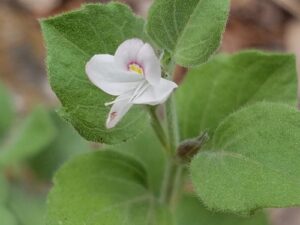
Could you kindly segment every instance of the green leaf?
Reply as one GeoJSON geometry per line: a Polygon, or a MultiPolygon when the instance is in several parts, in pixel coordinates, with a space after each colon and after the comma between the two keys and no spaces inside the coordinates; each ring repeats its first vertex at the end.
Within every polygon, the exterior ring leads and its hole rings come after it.
{"type": "Polygon", "coordinates": [[[119,45],[124,41],[134,37],[143,39],[144,35],[143,30],[143,20],[134,16],[129,8],[124,5],[116,3],[105,4],[97,4],[85,5],[82,9],[59,16],[48,19],[41,22],[43,32],[46,42],[48,53],[47,61],[50,83],[52,88],[62,103],[61,115],[74,126],[79,133],[88,140],[112,144],[124,141],[140,133],[147,120],[146,112],[140,107],[136,106],[130,111],[116,128],[108,130],[105,126],[105,121],[107,117],[110,107],[105,107],[104,103],[113,100],[113,97],[103,92],[92,84],[88,79],[85,70],[85,66],[92,56],[96,54],[113,54],[119,45]]]}
{"type": "Polygon", "coordinates": [[[231,115],[225,119],[217,129],[213,138],[212,143],[211,150],[200,152],[193,160],[191,166],[192,179],[197,192],[200,197],[208,207],[213,209],[238,213],[248,213],[253,210],[260,208],[285,207],[300,205],[300,168],[299,164],[300,158],[300,144],[299,140],[300,134],[300,112],[289,106],[277,103],[260,103],[247,107],[231,115]]]}
{"type": "Polygon", "coordinates": [[[226,0],[155,0],[149,12],[148,21],[146,29],[148,34],[157,45],[161,48],[171,52],[176,63],[186,67],[196,66],[207,61],[210,56],[216,51],[220,44],[221,37],[227,21],[230,1],[226,0]]]}
{"type": "Polygon", "coordinates": [[[11,134],[11,136],[7,143],[3,147],[3,148],[0,152],[0,165],[5,166],[16,163],[29,158],[41,151],[48,145],[49,145],[54,138],[56,133],[55,129],[47,111],[41,107],[37,107],[25,120],[22,124],[15,129],[11,134]]]}
{"type": "Polygon", "coordinates": [[[130,154],[134,157],[137,157],[144,165],[146,169],[149,179],[149,188],[158,196],[161,189],[161,184],[163,177],[165,166],[165,162],[166,158],[165,151],[162,147],[153,130],[152,127],[148,127],[146,130],[135,138],[125,143],[118,145],[116,145],[112,148],[120,152],[125,152],[130,154]]]}
{"type": "Polygon", "coordinates": [[[54,186],[48,199],[48,206],[47,225],[55,225],[59,224],[70,225],[89,225],[104,224],[108,225],[112,224],[137,225],[151,224],[156,225],[169,225],[171,217],[166,209],[158,205],[148,189],[147,176],[145,169],[140,162],[131,157],[112,151],[100,151],[79,156],[72,160],[60,169],[54,180],[54,186]]]}
{"type": "Polygon", "coordinates": [[[89,149],[90,151],[89,143],[82,138],[72,127],[60,118],[54,111],[51,115],[51,119],[57,131],[55,139],[38,154],[33,156],[29,161],[31,167],[40,179],[44,179],[48,180],[52,179],[54,173],[66,160],[75,155],[87,152],[89,149]]]}
{"type": "Polygon", "coordinates": [[[266,216],[263,212],[256,213],[254,216],[248,217],[239,217],[235,215],[229,214],[212,212],[206,209],[197,198],[189,195],[185,195],[182,199],[176,211],[176,219],[178,225],[267,225],[268,223],[266,216]]]}
{"type": "Polygon", "coordinates": [[[2,139],[4,134],[7,132],[11,125],[14,117],[15,112],[14,111],[14,107],[12,99],[5,87],[0,83],[0,104],[1,108],[0,119],[0,140],[2,139]]]}
{"type": "Polygon", "coordinates": [[[208,129],[211,134],[221,121],[231,113],[246,105],[261,101],[279,102],[296,105],[297,89],[297,76],[294,56],[277,54],[270,54],[252,51],[248,51],[233,55],[221,55],[213,59],[206,64],[196,69],[190,71],[182,85],[178,90],[176,94],[181,133],[182,139],[196,137],[203,131],[208,129]]]}

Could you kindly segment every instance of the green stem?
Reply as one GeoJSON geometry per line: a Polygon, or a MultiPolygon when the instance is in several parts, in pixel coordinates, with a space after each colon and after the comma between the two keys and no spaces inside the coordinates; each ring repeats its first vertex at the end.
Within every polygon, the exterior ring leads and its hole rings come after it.
{"type": "Polygon", "coordinates": [[[170,151],[169,153],[169,147],[166,134],[164,129],[159,118],[158,117],[156,112],[156,108],[152,107],[149,107],[149,111],[152,119],[151,124],[158,138],[162,145],[166,150],[169,155],[170,151]]]}
{"type": "Polygon", "coordinates": [[[170,184],[172,183],[173,179],[173,172],[174,166],[172,160],[168,160],[166,164],[165,171],[164,175],[161,189],[160,202],[163,203],[167,203],[169,202],[170,192],[170,184]]]}
{"type": "Polygon", "coordinates": [[[171,209],[173,212],[176,208],[177,204],[179,201],[181,194],[183,182],[183,174],[184,166],[182,165],[177,165],[175,174],[174,179],[173,187],[172,192],[170,198],[170,203],[171,209]]]}
{"type": "Polygon", "coordinates": [[[168,145],[170,153],[170,157],[167,159],[167,163],[165,171],[164,178],[161,191],[161,196],[160,201],[169,205],[172,210],[176,209],[177,202],[180,196],[182,184],[182,174],[183,166],[179,164],[179,163],[176,159],[176,152],[179,142],[178,120],[177,119],[175,104],[173,96],[167,101],[166,106],[167,125],[168,139],[168,145]]]}
{"type": "Polygon", "coordinates": [[[156,108],[152,107],[149,107],[149,111],[152,118],[152,126],[157,136],[165,150],[167,154],[167,161],[163,178],[160,195],[160,203],[169,205],[171,210],[175,210],[179,199],[182,188],[183,167],[176,158],[177,154],[176,152],[179,144],[179,137],[178,122],[177,117],[174,97],[172,95],[166,103],[166,116],[167,130],[165,130],[156,112],[156,108]]]}
{"type": "Polygon", "coordinates": [[[169,145],[171,151],[175,156],[179,141],[179,133],[177,116],[175,102],[174,96],[172,95],[168,100],[166,104],[167,125],[169,145]]]}

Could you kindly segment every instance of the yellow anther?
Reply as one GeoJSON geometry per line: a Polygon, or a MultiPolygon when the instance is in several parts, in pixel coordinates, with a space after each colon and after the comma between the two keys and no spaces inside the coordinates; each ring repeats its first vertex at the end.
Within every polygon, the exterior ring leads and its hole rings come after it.
{"type": "Polygon", "coordinates": [[[136,73],[140,75],[144,75],[144,73],[143,68],[138,65],[134,63],[133,63],[129,65],[129,70],[136,73]]]}

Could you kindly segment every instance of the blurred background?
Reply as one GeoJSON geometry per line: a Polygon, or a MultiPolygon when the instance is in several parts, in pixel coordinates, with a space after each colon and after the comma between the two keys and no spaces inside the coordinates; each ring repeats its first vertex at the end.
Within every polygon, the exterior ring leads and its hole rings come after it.
{"type": "MultiPolygon", "coordinates": [[[[0,225],[40,225],[44,214],[45,202],[45,197],[51,185],[51,178],[56,169],[71,156],[90,150],[92,146],[81,138],[75,131],[59,119],[54,110],[59,104],[47,81],[45,65],[45,50],[39,26],[38,19],[80,7],[81,4],[89,2],[107,2],[109,1],[83,0],[0,0],[0,167],[1,171],[0,180],[0,202],[6,202],[0,206],[0,225]],[[21,151],[25,145],[27,152],[21,151]]],[[[300,68],[300,0],[232,0],[232,7],[229,21],[220,51],[231,53],[245,49],[253,48],[271,51],[291,52],[298,55],[298,68],[300,68]]],[[[300,209],[294,208],[292,209],[279,209],[269,210],[271,224],[278,225],[300,225],[300,209]]],[[[151,0],[122,0],[127,4],[138,14],[145,17],[152,2],[151,0]]]]}

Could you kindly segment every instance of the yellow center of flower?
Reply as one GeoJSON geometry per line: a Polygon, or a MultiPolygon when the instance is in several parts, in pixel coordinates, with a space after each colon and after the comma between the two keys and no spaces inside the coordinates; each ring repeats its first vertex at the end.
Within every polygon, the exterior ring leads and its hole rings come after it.
{"type": "Polygon", "coordinates": [[[143,68],[138,65],[138,64],[133,63],[128,66],[129,67],[129,71],[134,72],[140,75],[144,75],[144,73],[143,68]]]}

